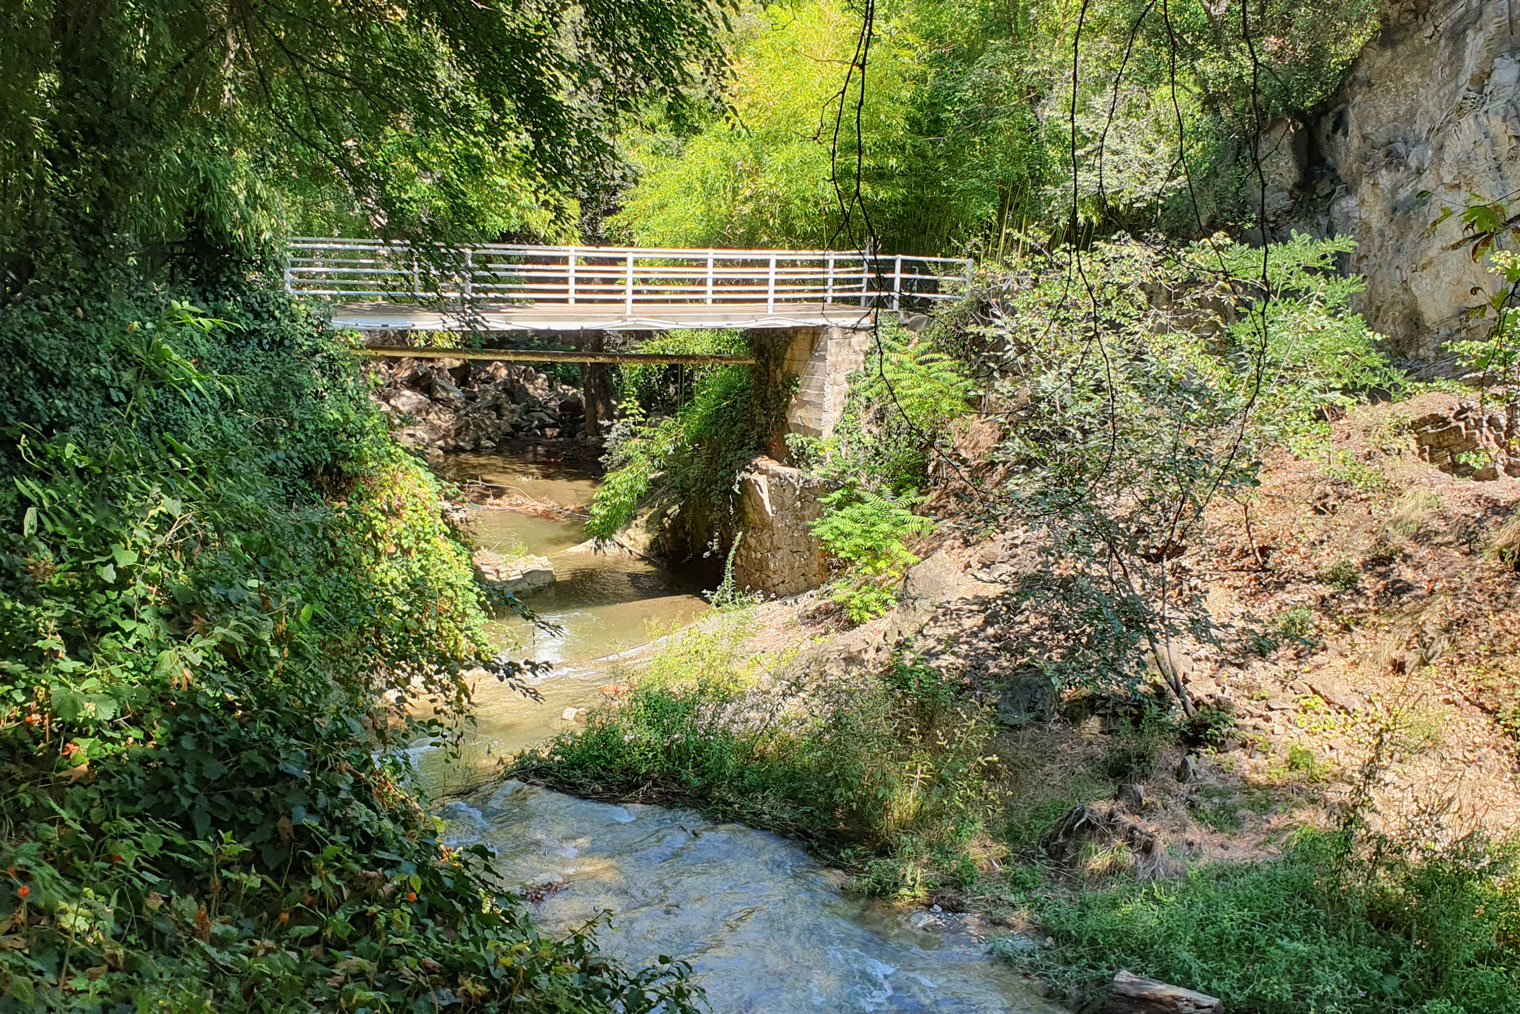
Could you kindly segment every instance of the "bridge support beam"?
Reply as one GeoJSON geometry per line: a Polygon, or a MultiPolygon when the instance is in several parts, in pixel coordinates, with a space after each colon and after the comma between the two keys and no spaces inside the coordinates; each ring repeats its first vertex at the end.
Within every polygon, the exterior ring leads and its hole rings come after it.
{"type": "MultiPolygon", "coordinates": [[[[584,432],[587,437],[599,442],[603,436],[602,429],[603,423],[612,421],[614,413],[611,383],[607,364],[598,362],[585,362],[580,366],[585,407],[584,432]]],[[[582,331],[578,343],[581,353],[604,353],[606,333],[600,330],[582,331]]]]}

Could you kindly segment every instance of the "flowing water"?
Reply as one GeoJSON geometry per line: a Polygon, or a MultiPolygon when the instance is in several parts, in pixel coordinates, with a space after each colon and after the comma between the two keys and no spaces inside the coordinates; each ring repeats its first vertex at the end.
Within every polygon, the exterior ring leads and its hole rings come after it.
{"type": "MultiPolygon", "coordinates": [[[[816,862],[794,842],[737,824],[714,824],[692,812],[638,804],[619,806],[589,801],[510,781],[501,781],[442,807],[451,843],[490,845],[508,884],[552,885],[533,913],[545,930],[568,930],[610,911],[611,923],[598,934],[605,951],[639,965],[666,954],[689,960],[716,1014],[792,1014],[796,1012],[943,1012],[947,1014],[1028,1014],[1051,1011],[1013,971],[990,960],[977,924],[951,915],[904,911],[846,895],[843,875],[816,862]]],[[[559,580],[523,598],[540,618],[563,628],[555,637],[512,618],[499,621],[494,634],[516,654],[554,662],[553,674],[537,683],[538,703],[495,683],[476,688],[477,720],[462,764],[449,769],[427,746],[415,751],[422,774],[436,789],[459,785],[460,771],[477,783],[484,767],[570,727],[564,709],[598,702],[602,689],[624,677],[623,663],[642,645],[699,616],[707,607],[694,587],[640,559],[585,550],[581,521],[549,519],[495,509],[479,511],[474,528],[479,545],[502,553],[521,549],[551,558],[559,580]]],[[[453,456],[451,471],[562,504],[585,504],[596,488],[594,474],[539,457],[473,454],[453,456]]]]}

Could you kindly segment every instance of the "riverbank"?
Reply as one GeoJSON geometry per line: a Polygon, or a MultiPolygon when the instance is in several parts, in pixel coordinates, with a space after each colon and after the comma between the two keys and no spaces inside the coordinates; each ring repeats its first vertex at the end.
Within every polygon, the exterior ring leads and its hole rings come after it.
{"type": "Polygon", "coordinates": [[[418,734],[455,742],[468,716],[464,668],[512,684],[524,669],[495,655],[467,550],[446,522],[439,483],[391,438],[347,347],[317,318],[257,285],[183,291],[133,276],[91,272],[88,291],[29,290],[0,309],[0,357],[17,378],[0,402],[0,517],[0,700],[0,1009],[39,1010],[413,1009],[452,1005],[553,1014],[690,1009],[692,995],[680,966],[626,970],[598,954],[585,931],[544,935],[479,854],[448,848],[408,785],[396,751],[418,734]]]}
{"type": "Polygon", "coordinates": [[[1192,568],[1221,633],[1214,642],[1188,645],[1187,677],[1200,717],[1182,721],[1160,697],[1064,692],[1030,677],[1021,660],[1040,639],[1039,612],[1024,612],[1017,591],[1040,563],[1025,532],[1005,531],[988,542],[940,538],[908,574],[898,608],[855,629],[819,594],[725,615],[676,641],[585,727],[519,762],[521,776],[597,798],[658,801],[787,833],[853,873],[855,888],[916,906],[975,913],[1008,932],[1000,952],[1076,1006],[1094,1001],[1119,967],[1223,996],[1229,1009],[1271,1012],[1512,1011],[1520,896],[1512,871],[1517,744],[1508,718],[1520,609],[1513,569],[1515,483],[1459,479],[1424,461],[1406,428],[1434,402],[1355,409],[1314,454],[1273,458],[1252,501],[1250,538],[1228,500],[1209,515],[1192,568]]]}
{"type": "Polygon", "coordinates": [[[456,523],[476,545],[546,554],[560,580],[523,594],[523,601],[551,631],[506,614],[490,627],[496,645],[548,666],[525,679],[534,696],[487,678],[473,682],[473,724],[450,756],[429,738],[410,749],[417,778],[450,800],[437,812],[449,822],[443,839],[452,847],[489,846],[497,875],[529,901],[535,922],[549,931],[571,932],[606,908],[612,923],[597,934],[600,948],[635,967],[668,955],[691,963],[692,977],[715,1011],[801,1012],[825,1007],[854,1012],[933,1010],[969,1014],[1053,1012],[1019,972],[997,965],[987,950],[999,927],[952,913],[914,913],[846,891],[849,876],[809,855],[799,844],[738,823],[711,820],[688,809],[594,801],[501,779],[502,764],[514,754],[583,727],[589,713],[630,693],[630,680],[638,680],[692,641],[731,627],[736,615],[712,610],[683,576],[611,546],[600,549],[583,541],[584,514],[575,508],[593,493],[599,477],[536,443],[480,454],[446,454],[435,467],[467,487],[509,491],[460,508],[456,523]],[[777,975],[755,975],[755,968],[776,969],[777,975]]]}

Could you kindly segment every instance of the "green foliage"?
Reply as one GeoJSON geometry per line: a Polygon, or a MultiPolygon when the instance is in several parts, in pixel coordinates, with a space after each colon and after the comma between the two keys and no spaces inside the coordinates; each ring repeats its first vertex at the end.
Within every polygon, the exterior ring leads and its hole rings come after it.
{"type": "Polygon", "coordinates": [[[1060,174],[1053,182],[1060,213],[1101,228],[1163,228],[1183,234],[1204,232],[1230,221],[1256,218],[1260,200],[1254,158],[1269,159],[1286,141],[1267,127],[1283,119],[1301,119],[1330,95],[1355,56],[1380,27],[1384,6],[1374,0],[1347,3],[1278,1],[1223,12],[1197,6],[1151,4],[1134,0],[1093,4],[1062,3],[1037,9],[1036,50],[1046,107],[1057,119],[1050,138],[1060,174]],[[1072,172],[1076,172],[1076,208],[1072,208],[1072,172]],[[1076,48],[1075,102],[1072,97],[1074,44],[1076,48]],[[1260,130],[1253,157],[1251,134],[1260,130]]]}
{"type": "Polygon", "coordinates": [[[913,511],[924,498],[916,491],[927,483],[930,459],[941,450],[955,422],[969,413],[975,388],[958,361],[944,352],[932,339],[915,336],[897,326],[878,330],[876,350],[867,354],[865,367],[851,376],[846,408],[831,438],[792,448],[812,472],[838,488],[822,500],[825,512],[810,528],[831,555],[847,568],[835,583],[835,598],[853,621],[863,622],[890,609],[906,570],[919,561],[907,544],[933,530],[934,521],[913,511]]]}
{"type": "Polygon", "coordinates": [[[934,520],[914,513],[911,508],[922,498],[911,496],[901,498],[857,487],[846,487],[824,497],[822,503],[829,509],[810,528],[831,556],[844,562],[848,570],[836,583],[833,600],[842,604],[848,617],[858,623],[885,613],[895,604],[897,589],[909,568],[920,560],[907,547],[904,541],[933,531],[934,520]]]}
{"type": "Polygon", "coordinates": [[[1321,568],[1318,577],[1320,581],[1337,591],[1344,593],[1354,592],[1360,583],[1360,574],[1354,563],[1348,560],[1342,559],[1321,568]]]}
{"type": "MultiPolygon", "coordinates": [[[[852,58],[859,30],[859,20],[834,0],[807,0],[803,2],[750,6],[736,25],[732,41],[734,72],[724,111],[694,135],[653,134],[636,140],[631,155],[641,175],[612,224],[643,245],[825,248],[839,229],[843,210],[831,180],[843,66],[852,58]]],[[[852,170],[860,156],[864,199],[873,210],[892,203],[902,191],[902,172],[909,167],[906,95],[911,64],[907,55],[885,46],[873,52],[860,145],[856,145],[853,121],[837,138],[839,164],[852,170]]]]}
{"type": "Polygon", "coordinates": [[[0,310],[0,434],[0,820],[1,1009],[417,1009],[449,991],[484,1009],[560,1011],[664,1009],[690,996],[680,967],[630,975],[600,959],[584,936],[546,941],[491,873],[483,848],[452,854],[408,793],[396,748],[427,732],[449,738],[469,701],[460,666],[480,663],[511,679],[481,637],[481,601],[463,548],[443,521],[436,482],[390,439],[346,347],[279,295],[239,288],[205,296],[204,311],[143,290],[135,299],[96,300],[34,293],[0,310]]]}
{"type": "MultiPolygon", "coordinates": [[[[624,403],[633,401],[646,413],[668,413],[679,409],[694,391],[697,384],[718,367],[704,366],[630,364],[619,366],[619,387],[624,403]]],[[[735,330],[701,329],[664,331],[639,341],[633,351],[648,354],[699,355],[749,355],[750,348],[742,333],[735,330]]]]}
{"type": "Polygon", "coordinates": [[[1030,895],[1041,927],[1055,939],[1055,948],[1004,954],[1093,993],[1120,967],[1219,996],[1228,1009],[1271,1014],[1380,1014],[1385,1013],[1508,1014],[1520,987],[1520,890],[1514,878],[1515,848],[1466,839],[1445,850],[1384,847],[1374,862],[1355,854],[1343,836],[1301,831],[1280,860],[1246,864],[1216,863],[1194,867],[1181,878],[1147,883],[1124,883],[1072,897],[1030,895]]]}
{"type": "Polygon", "coordinates": [[[606,460],[608,471],[591,504],[587,535],[608,538],[633,519],[639,508],[658,493],[685,507],[689,522],[701,511],[699,526],[718,544],[730,543],[737,528],[736,480],[741,470],[763,451],[777,429],[790,389],[774,381],[772,365],[763,361],[750,366],[721,366],[705,371],[693,380],[691,397],[670,416],[646,417],[638,404],[626,405],[610,436],[606,460]]]}
{"type": "Polygon", "coordinates": [[[849,398],[832,443],[822,448],[825,459],[819,470],[846,481],[865,474],[873,487],[904,494],[927,484],[929,463],[950,433],[955,422],[971,412],[977,385],[965,373],[965,365],[941,348],[933,336],[918,337],[897,326],[885,326],[876,333],[876,347],[867,353],[865,366],[851,377],[849,398]]]}
{"type": "Polygon", "coordinates": [[[887,248],[926,253],[977,246],[999,254],[1024,231],[1058,235],[1156,228],[1194,235],[1257,215],[1255,158],[1279,157],[1284,138],[1267,125],[1305,117],[1331,94],[1346,68],[1379,27],[1382,5],[1373,0],[1344,4],[1275,2],[1224,12],[1132,0],[1034,5],[1026,2],[899,0],[875,4],[864,96],[844,84],[861,36],[860,12],[840,0],[796,0],[745,7],[733,30],[734,73],[726,93],[704,120],[683,117],[633,138],[627,148],[638,175],[614,226],[643,244],[820,247],[842,236],[853,243],[863,213],[887,248]],[[1264,132],[1253,153],[1249,134],[1264,132]]]}
{"type": "Polygon", "coordinates": [[[117,264],[135,253],[121,237],[156,253],[188,253],[182,263],[200,276],[215,275],[228,255],[245,256],[294,225],[432,239],[491,237],[505,230],[564,231],[574,226],[576,191],[592,188],[609,163],[611,134],[652,98],[681,109],[697,79],[718,69],[722,8],[699,0],[608,0],[594,3],[439,0],[408,2],[308,0],[244,7],[175,0],[59,0],[7,4],[0,25],[7,52],[0,71],[0,258],[8,288],[38,272],[54,276],[98,259],[117,264]]]}
{"type": "MultiPolygon", "coordinates": [[[[1492,397],[1512,415],[1520,409],[1520,314],[1513,305],[1520,290],[1520,252],[1507,249],[1493,249],[1493,245],[1506,229],[1515,235],[1514,218],[1505,205],[1475,205],[1463,216],[1470,232],[1476,232],[1479,238],[1473,252],[1488,250],[1489,271],[1500,280],[1498,290],[1479,310],[1492,320],[1489,331],[1483,338],[1454,341],[1446,346],[1464,369],[1480,376],[1485,384],[1484,398],[1492,397]]],[[[1467,465],[1480,469],[1495,463],[1484,453],[1467,465]]],[[[1505,450],[1520,454],[1520,437],[1505,450]]]]}
{"type": "Polygon", "coordinates": [[[981,773],[989,729],[983,717],[948,701],[940,688],[909,667],[882,680],[824,681],[807,689],[804,708],[788,694],[776,694],[772,681],[789,680],[784,659],[767,668],[740,652],[744,619],[740,614],[715,631],[686,633],[649,665],[624,702],[591,712],[586,729],[569,734],[520,761],[519,773],[577,792],[675,800],[727,819],[799,836],[861,875],[861,886],[875,894],[918,899],[942,879],[963,882],[976,875],[976,854],[989,795],[981,773]],[[764,676],[771,689],[754,685],[764,676]]]}
{"type": "Polygon", "coordinates": [[[1063,676],[1097,684],[1139,685],[1154,667],[1175,684],[1167,646],[1175,634],[1208,630],[1200,600],[1174,585],[1169,562],[1185,551],[1207,504],[1218,496],[1246,493],[1255,483],[1265,451],[1318,424],[1326,411],[1349,405],[1368,389],[1399,384],[1361,319],[1345,307],[1360,282],[1334,274],[1331,259],[1348,244],[1297,237],[1262,254],[1219,237],[1179,249],[1160,249],[1129,241],[1021,258],[990,283],[1000,311],[991,325],[971,328],[966,341],[996,378],[991,397],[1007,407],[1005,436],[995,455],[1008,480],[979,492],[986,523],[1001,527],[1010,510],[1036,530],[1053,578],[1029,589],[1054,615],[1069,616],[1083,651],[1063,650],[1063,676]]]}

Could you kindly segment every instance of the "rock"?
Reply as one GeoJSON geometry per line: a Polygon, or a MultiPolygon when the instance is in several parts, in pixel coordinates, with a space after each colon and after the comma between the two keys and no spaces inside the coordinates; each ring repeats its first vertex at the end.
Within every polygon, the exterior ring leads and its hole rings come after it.
{"type": "Polygon", "coordinates": [[[466,406],[467,400],[463,392],[443,373],[434,375],[433,384],[433,396],[434,400],[455,411],[463,410],[466,406]]]}
{"type": "Polygon", "coordinates": [[[1415,6],[1409,17],[1392,20],[1359,55],[1312,130],[1313,140],[1304,154],[1314,153],[1327,195],[1295,223],[1302,231],[1353,236],[1358,243],[1349,260],[1350,271],[1367,275],[1367,287],[1354,308],[1364,313],[1371,328],[1389,335],[1394,354],[1434,362],[1446,358],[1444,341],[1482,336],[1493,322],[1465,311],[1494,293],[1497,280],[1468,255],[1461,214],[1439,220],[1441,208],[1466,208],[1475,193],[1488,202],[1520,190],[1520,78],[1511,5],[1470,0],[1435,0],[1415,6]]]}
{"type": "Polygon", "coordinates": [[[419,392],[404,388],[399,388],[386,392],[383,402],[396,414],[418,417],[422,416],[432,408],[432,402],[419,392]]]}
{"type": "Polygon", "coordinates": [[[1102,1009],[1105,1014],[1223,1014],[1222,1000],[1195,991],[1138,976],[1121,969],[1115,976],[1105,1005],[1102,1009]]]}
{"type": "Polygon", "coordinates": [[[1180,759],[1174,769],[1174,774],[1178,783],[1186,783],[1196,779],[1198,773],[1196,756],[1188,753],[1180,759]]]}
{"type": "Polygon", "coordinates": [[[1365,707],[1365,702],[1350,686],[1346,681],[1327,674],[1320,674],[1309,677],[1306,681],[1311,691],[1328,703],[1347,712],[1359,711],[1365,707]]]}
{"type": "Polygon", "coordinates": [[[919,911],[909,916],[907,922],[910,929],[922,931],[938,925],[939,921],[938,917],[931,912],[919,911]]]}
{"type": "Polygon", "coordinates": [[[561,719],[566,722],[578,722],[588,709],[571,706],[564,709],[561,715],[561,719]]]}
{"type": "Polygon", "coordinates": [[[1051,677],[1037,669],[1028,669],[1016,674],[1013,680],[997,690],[996,717],[1003,725],[1018,726],[1033,721],[1046,721],[1051,717],[1059,700],[1058,690],[1051,677]]]}
{"type": "Polygon", "coordinates": [[[477,574],[481,580],[511,594],[517,594],[553,584],[556,578],[552,564],[546,557],[530,555],[509,561],[492,552],[481,549],[472,554],[472,562],[477,574]]]}

